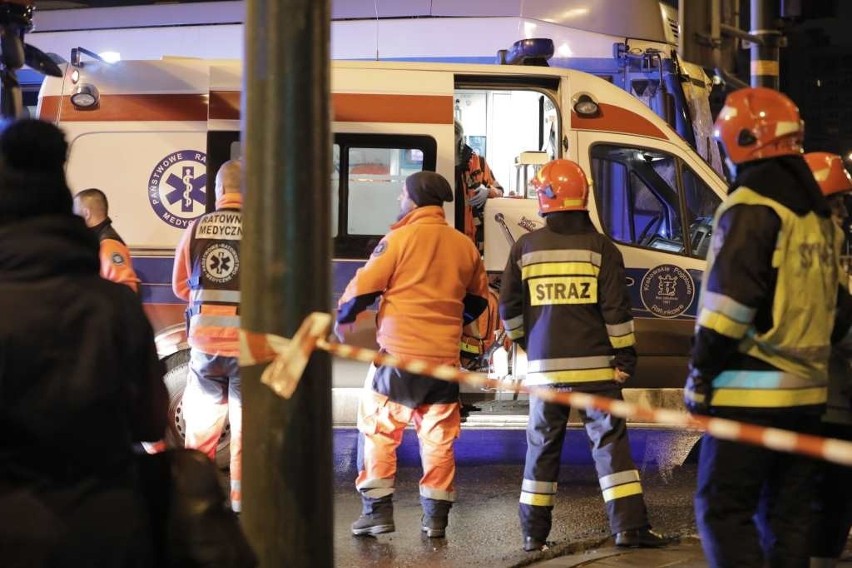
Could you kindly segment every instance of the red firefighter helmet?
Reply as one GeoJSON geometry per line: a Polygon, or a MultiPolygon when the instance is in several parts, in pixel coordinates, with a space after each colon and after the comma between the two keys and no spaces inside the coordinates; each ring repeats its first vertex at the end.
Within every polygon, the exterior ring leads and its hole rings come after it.
{"type": "Polygon", "coordinates": [[[766,158],[801,153],[804,133],[804,126],[797,107],[787,96],[775,90],[763,87],[753,87],[737,90],[728,95],[715,123],[714,136],[722,144],[729,160],[735,164],[766,158]]]}
{"type": "Polygon", "coordinates": [[[533,181],[537,194],[539,205],[539,211],[541,215],[561,211],[582,211],[587,210],[589,187],[586,175],[578,164],[566,159],[557,159],[549,162],[540,169],[533,181]]]}
{"type": "Polygon", "coordinates": [[[826,197],[839,193],[852,192],[852,180],[849,173],[844,166],[841,156],[826,152],[811,152],[804,156],[818,183],[823,193],[826,197]]]}

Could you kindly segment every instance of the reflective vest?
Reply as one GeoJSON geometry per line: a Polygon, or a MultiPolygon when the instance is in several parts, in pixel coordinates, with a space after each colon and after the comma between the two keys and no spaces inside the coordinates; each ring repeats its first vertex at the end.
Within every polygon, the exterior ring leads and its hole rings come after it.
{"type": "Polygon", "coordinates": [[[240,244],[242,233],[242,213],[235,209],[220,209],[202,216],[193,226],[189,249],[192,269],[188,279],[190,294],[187,312],[191,344],[208,344],[213,337],[217,343],[233,346],[222,355],[238,355],[238,331],[240,327],[239,307],[240,303],[239,275],[240,271],[240,244]]]}
{"type": "MultiPolygon", "coordinates": [[[[770,207],[780,219],[781,225],[772,259],[772,267],[778,272],[771,306],[772,328],[759,332],[752,322],[755,308],[740,304],[731,298],[707,290],[707,278],[703,279],[697,324],[712,329],[730,337],[742,337],[738,347],[740,352],[771,365],[775,370],[727,369],[714,378],[711,405],[721,407],[764,408],[779,408],[824,404],[826,400],[827,370],[839,275],[839,266],[835,246],[839,235],[831,220],[812,212],[800,217],[785,206],[746,187],[739,187],[717,210],[714,221],[714,229],[722,215],[736,205],[755,205],[770,207]]],[[[708,274],[714,264],[716,251],[712,246],[708,258],[708,274]]]]}

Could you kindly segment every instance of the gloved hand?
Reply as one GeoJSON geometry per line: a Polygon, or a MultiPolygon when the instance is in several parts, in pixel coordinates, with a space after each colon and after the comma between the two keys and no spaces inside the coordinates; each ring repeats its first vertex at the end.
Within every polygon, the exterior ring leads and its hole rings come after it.
{"type": "Polygon", "coordinates": [[[691,414],[708,415],[710,407],[709,405],[712,392],[712,379],[704,375],[699,371],[690,366],[690,371],[684,389],[684,403],[687,409],[691,414]]]}
{"type": "Polygon", "coordinates": [[[613,366],[622,374],[616,373],[616,381],[622,383],[635,373],[637,361],[637,354],[634,346],[620,348],[615,350],[615,355],[613,361],[613,366]]]}
{"type": "Polygon", "coordinates": [[[485,185],[480,185],[478,188],[474,189],[469,198],[469,202],[471,206],[476,208],[481,207],[485,203],[488,198],[489,193],[490,189],[484,186],[485,185]]]}

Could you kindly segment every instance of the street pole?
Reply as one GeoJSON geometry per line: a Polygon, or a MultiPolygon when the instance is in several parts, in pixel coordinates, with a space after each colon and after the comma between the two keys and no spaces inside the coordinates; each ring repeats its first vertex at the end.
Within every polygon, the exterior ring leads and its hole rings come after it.
{"type": "Polygon", "coordinates": [[[774,19],[773,0],[750,0],[750,17],[751,27],[750,34],[762,40],[760,43],[752,42],[750,48],[750,83],[752,87],[768,87],[774,89],[779,89],[779,49],[781,41],[781,32],[774,28],[774,19]]]}
{"type": "MultiPolygon", "coordinates": [[[[307,313],[330,310],[330,137],[329,104],[330,13],[329,0],[247,0],[245,57],[242,103],[242,139],[246,192],[241,275],[242,325],[247,330],[291,337],[307,313]]],[[[333,567],[333,508],[330,363],[327,353],[315,352],[292,398],[286,401],[260,382],[262,367],[243,368],[243,525],[263,568],[333,567]]]]}

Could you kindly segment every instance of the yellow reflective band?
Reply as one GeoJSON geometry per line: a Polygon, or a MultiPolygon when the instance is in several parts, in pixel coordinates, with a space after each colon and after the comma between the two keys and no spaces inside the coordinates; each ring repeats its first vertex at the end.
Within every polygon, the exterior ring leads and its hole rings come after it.
{"type": "Polygon", "coordinates": [[[734,339],[742,339],[745,335],[750,325],[738,322],[722,314],[703,308],[701,309],[698,320],[698,325],[734,339]]]}
{"type": "Polygon", "coordinates": [[[520,503],[535,506],[555,506],[555,495],[551,494],[541,494],[522,492],[519,499],[520,503]]]}
{"type": "Polygon", "coordinates": [[[520,338],[524,336],[524,331],[523,327],[518,329],[512,330],[506,330],[506,333],[508,337],[512,340],[514,340],[520,338]]]}
{"type": "Polygon", "coordinates": [[[824,404],[827,400],[827,388],[820,387],[801,389],[732,389],[722,388],[713,390],[711,401],[712,406],[747,407],[752,408],[779,408],[797,406],[824,404]]]}
{"type": "Polygon", "coordinates": [[[635,337],[634,333],[629,333],[629,334],[617,337],[613,336],[609,337],[611,344],[613,348],[618,349],[633,346],[635,343],[635,337]]]}
{"type": "Polygon", "coordinates": [[[608,367],[604,368],[577,370],[573,370],[527,373],[527,380],[542,383],[569,383],[590,382],[612,380],[614,379],[614,369],[608,367]]]}
{"type": "Polygon", "coordinates": [[[536,278],[528,281],[531,306],[570,304],[584,304],[597,303],[597,278],[588,276],[566,276],[562,277],[536,278]]]}
{"type": "Polygon", "coordinates": [[[460,350],[471,353],[479,354],[480,350],[479,346],[467,343],[468,342],[460,341],[460,350]]]}
{"type": "Polygon", "coordinates": [[[531,278],[545,276],[576,275],[583,276],[597,276],[600,268],[588,262],[550,262],[548,263],[540,263],[524,266],[522,269],[522,278],[525,280],[531,278]]]}
{"type": "Polygon", "coordinates": [[[602,491],[603,496],[605,503],[613,500],[643,493],[641,483],[639,482],[635,482],[633,483],[629,483],[610,488],[602,491]]]}

